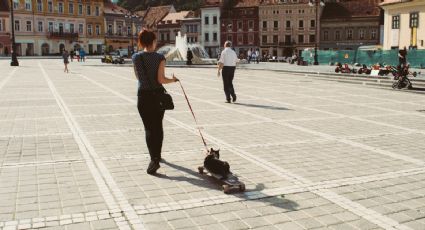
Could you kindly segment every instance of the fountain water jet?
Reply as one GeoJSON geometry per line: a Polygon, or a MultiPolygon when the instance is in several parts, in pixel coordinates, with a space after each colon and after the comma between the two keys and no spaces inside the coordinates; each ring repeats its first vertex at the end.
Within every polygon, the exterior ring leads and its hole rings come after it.
{"type": "Polygon", "coordinates": [[[167,64],[185,64],[187,60],[187,53],[188,47],[192,51],[193,55],[192,64],[215,64],[218,62],[214,59],[210,58],[206,51],[201,45],[197,44],[188,44],[186,35],[182,36],[180,30],[176,37],[176,41],[175,45],[166,45],[161,47],[157,52],[164,55],[167,61],[167,64]]]}

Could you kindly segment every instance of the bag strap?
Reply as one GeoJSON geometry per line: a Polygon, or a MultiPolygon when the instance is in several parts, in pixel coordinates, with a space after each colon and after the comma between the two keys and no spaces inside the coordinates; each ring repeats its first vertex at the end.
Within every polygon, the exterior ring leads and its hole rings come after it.
{"type": "Polygon", "coordinates": [[[204,137],[203,136],[203,135],[199,126],[199,124],[194,113],[191,105],[189,101],[186,93],[181,83],[181,81],[178,81],[182,90],[188,105],[194,119],[197,126],[197,128],[201,137],[203,143],[205,148],[206,148],[207,152],[208,155],[209,151],[204,137]]]}

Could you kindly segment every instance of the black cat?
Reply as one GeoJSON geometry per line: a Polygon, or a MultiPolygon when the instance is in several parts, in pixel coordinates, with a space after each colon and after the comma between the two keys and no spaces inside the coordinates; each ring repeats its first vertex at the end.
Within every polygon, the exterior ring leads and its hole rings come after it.
{"type": "Polygon", "coordinates": [[[219,150],[215,150],[211,148],[208,155],[206,157],[204,161],[204,167],[210,172],[216,174],[221,175],[224,180],[227,177],[230,172],[230,166],[227,162],[219,160],[219,150]]]}

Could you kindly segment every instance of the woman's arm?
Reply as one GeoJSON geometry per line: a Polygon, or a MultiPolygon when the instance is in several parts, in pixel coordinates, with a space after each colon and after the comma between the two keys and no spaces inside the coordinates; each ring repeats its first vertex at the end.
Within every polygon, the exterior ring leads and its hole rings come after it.
{"type": "Polygon", "coordinates": [[[171,79],[165,77],[165,60],[162,60],[160,63],[158,72],[157,79],[160,84],[167,84],[172,83],[178,81],[178,79],[173,75],[171,79]]]}

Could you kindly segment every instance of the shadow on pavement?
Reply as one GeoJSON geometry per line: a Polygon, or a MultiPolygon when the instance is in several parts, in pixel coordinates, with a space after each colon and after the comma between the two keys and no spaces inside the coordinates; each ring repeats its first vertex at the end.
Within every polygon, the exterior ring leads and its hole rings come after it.
{"type": "MultiPolygon", "coordinates": [[[[197,172],[182,166],[177,165],[166,161],[163,162],[163,164],[168,166],[172,168],[196,177],[197,178],[190,178],[183,176],[169,176],[162,174],[156,174],[156,177],[161,178],[173,180],[182,181],[188,182],[196,186],[204,187],[210,189],[221,190],[221,183],[216,179],[209,176],[200,174],[197,172]]],[[[284,198],[284,193],[280,196],[275,196],[256,199],[250,199],[246,193],[252,192],[256,192],[256,195],[264,195],[261,191],[266,188],[262,182],[256,185],[255,189],[248,189],[243,193],[231,193],[228,195],[233,195],[239,197],[245,197],[249,200],[258,202],[269,203],[273,206],[279,208],[285,209],[291,211],[295,211],[299,205],[295,202],[284,198]]]]}
{"type": "Polygon", "coordinates": [[[243,106],[255,108],[267,109],[276,110],[289,110],[287,111],[292,110],[285,107],[280,107],[265,105],[251,104],[235,102],[235,103],[232,104],[237,105],[243,106]]]}

